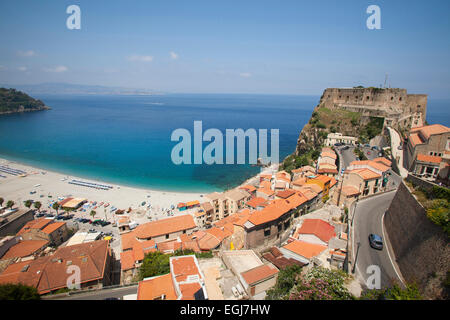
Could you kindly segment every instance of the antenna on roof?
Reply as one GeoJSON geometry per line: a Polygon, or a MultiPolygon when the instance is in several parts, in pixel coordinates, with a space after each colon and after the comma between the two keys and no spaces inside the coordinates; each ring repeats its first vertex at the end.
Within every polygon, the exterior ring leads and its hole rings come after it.
{"type": "Polygon", "coordinates": [[[386,88],[386,86],[388,79],[388,74],[386,73],[385,77],[384,88],[386,88]]]}

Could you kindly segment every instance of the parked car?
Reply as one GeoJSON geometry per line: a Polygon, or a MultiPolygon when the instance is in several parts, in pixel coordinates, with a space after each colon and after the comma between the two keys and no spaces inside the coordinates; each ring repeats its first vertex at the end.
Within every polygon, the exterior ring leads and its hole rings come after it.
{"type": "Polygon", "coordinates": [[[378,250],[382,250],[383,248],[383,242],[382,237],[376,234],[370,234],[369,237],[369,242],[371,247],[378,250]]]}

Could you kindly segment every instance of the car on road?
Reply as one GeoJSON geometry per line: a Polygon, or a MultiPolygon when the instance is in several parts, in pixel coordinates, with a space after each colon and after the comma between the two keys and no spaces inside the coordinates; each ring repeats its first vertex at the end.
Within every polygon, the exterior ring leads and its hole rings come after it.
{"type": "Polygon", "coordinates": [[[369,243],[371,247],[378,250],[382,250],[383,248],[383,242],[382,237],[376,234],[370,234],[369,237],[369,243]]]}
{"type": "Polygon", "coordinates": [[[341,149],[343,150],[347,150],[351,147],[348,146],[346,146],[341,149]]]}
{"type": "Polygon", "coordinates": [[[397,149],[400,150],[402,150],[402,146],[400,144],[397,149]]]}

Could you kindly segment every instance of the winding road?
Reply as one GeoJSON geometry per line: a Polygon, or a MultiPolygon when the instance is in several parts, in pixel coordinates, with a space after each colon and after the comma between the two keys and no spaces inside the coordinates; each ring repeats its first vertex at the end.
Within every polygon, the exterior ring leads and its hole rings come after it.
{"type": "Polygon", "coordinates": [[[375,265],[380,268],[381,287],[389,286],[393,279],[401,283],[401,278],[394,264],[394,256],[385,232],[383,224],[383,217],[394,197],[396,191],[392,191],[359,201],[356,206],[354,215],[353,224],[354,240],[353,247],[356,251],[359,241],[360,244],[356,262],[356,275],[365,285],[371,273],[366,273],[368,266],[375,265]],[[384,246],[381,251],[374,249],[370,247],[368,237],[370,233],[378,234],[383,238],[384,246]]]}

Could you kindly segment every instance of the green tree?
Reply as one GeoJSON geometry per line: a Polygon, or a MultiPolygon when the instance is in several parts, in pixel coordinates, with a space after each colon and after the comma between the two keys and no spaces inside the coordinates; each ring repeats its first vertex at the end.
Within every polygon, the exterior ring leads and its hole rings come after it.
{"type": "Polygon", "coordinates": [[[311,269],[302,277],[298,280],[298,284],[292,289],[289,296],[289,300],[348,300],[353,299],[353,297],[344,285],[344,283],[348,276],[346,273],[340,270],[331,270],[320,267],[311,269]]]}
{"type": "Polygon", "coordinates": [[[41,202],[38,201],[34,203],[34,206],[39,212],[42,205],[41,202]]]}
{"type": "Polygon", "coordinates": [[[302,271],[302,267],[295,265],[290,265],[280,270],[277,279],[276,285],[267,291],[266,300],[282,300],[287,299],[290,291],[294,286],[297,282],[295,281],[302,271]]]}
{"type": "Polygon", "coordinates": [[[171,255],[164,254],[158,251],[156,252],[150,252],[145,255],[144,259],[139,271],[139,281],[147,277],[151,277],[166,274],[170,272],[170,268],[169,261],[171,255]]]}
{"type": "Polygon", "coordinates": [[[55,202],[54,202],[52,206],[52,207],[56,212],[58,216],[58,211],[60,208],[60,207],[59,203],[55,202]]]}
{"type": "Polygon", "coordinates": [[[4,200],[1,196],[0,198],[0,207],[3,205],[4,201],[4,200]]]}
{"type": "Polygon", "coordinates": [[[7,202],[6,207],[11,209],[14,205],[14,201],[10,200],[8,201],[7,202]]]}
{"type": "Polygon", "coordinates": [[[8,284],[4,284],[0,285],[0,300],[40,300],[40,296],[36,288],[28,286],[21,284],[14,284],[10,283],[8,284]]]}
{"type": "Polygon", "coordinates": [[[32,200],[28,200],[24,201],[24,203],[25,207],[30,208],[33,202],[32,200]]]}
{"type": "Polygon", "coordinates": [[[363,292],[360,298],[362,300],[421,300],[423,299],[420,293],[416,284],[415,283],[407,284],[405,288],[402,288],[399,284],[395,283],[392,286],[377,290],[378,289],[367,290],[363,292]]]}
{"type": "Polygon", "coordinates": [[[91,210],[90,215],[91,217],[92,215],[93,219],[96,214],[96,211],[95,210],[91,210]]]}

